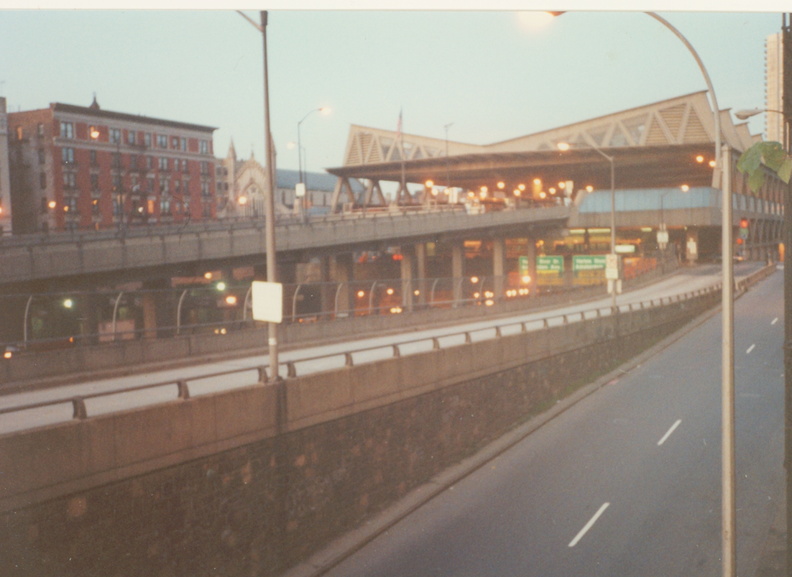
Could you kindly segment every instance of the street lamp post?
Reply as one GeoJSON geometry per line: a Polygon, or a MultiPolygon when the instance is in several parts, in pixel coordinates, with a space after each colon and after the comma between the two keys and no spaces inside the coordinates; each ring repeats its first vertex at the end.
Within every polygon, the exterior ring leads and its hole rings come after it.
{"type": "Polygon", "coordinates": [[[297,141],[298,155],[298,176],[299,182],[295,194],[297,195],[298,193],[302,195],[301,202],[303,213],[303,221],[305,221],[307,217],[308,200],[307,195],[307,186],[303,167],[302,158],[301,131],[301,125],[309,116],[315,112],[319,112],[323,113],[329,110],[327,107],[320,107],[311,110],[297,123],[298,143],[297,141]]]}
{"type": "Polygon", "coordinates": [[[445,135],[445,156],[446,178],[446,185],[447,193],[450,186],[450,172],[448,156],[449,156],[449,148],[448,133],[449,129],[454,123],[452,122],[444,125],[445,135]]]}
{"type": "MultiPolygon", "coordinates": [[[[660,223],[657,237],[661,250],[665,250],[669,240],[669,236],[667,230],[664,213],[664,198],[669,194],[676,191],[672,189],[665,192],[660,195],[660,223]]],[[[682,192],[687,192],[689,188],[688,184],[681,187],[682,192]]]]}
{"type": "MultiPolygon", "coordinates": [[[[713,178],[713,185],[722,189],[722,238],[721,242],[722,274],[722,488],[722,577],[733,577],[736,573],[736,513],[734,435],[734,349],[733,344],[734,322],[733,249],[731,184],[729,176],[731,152],[727,147],[722,150],[721,137],[720,109],[710,77],[699,55],[684,35],[669,22],[654,12],[644,13],[657,21],[674,34],[685,46],[694,58],[706,82],[713,111],[715,151],[715,164],[713,178]]],[[[562,13],[552,12],[556,16],[562,13]]]]}
{"type": "MultiPolygon", "coordinates": [[[[612,272],[608,274],[615,278],[608,278],[609,284],[609,291],[611,294],[611,305],[614,310],[616,307],[616,296],[619,279],[619,273],[617,264],[616,245],[616,233],[615,214],[616,210],[615,199],[615,161],[613,156],[607,154],[596,146],[589,143],[590,148],[595,151],[607,160],[610,164],[610,253],[611,267],[616,267],[615,273],[612,272]]],[[[567,143],[563,142],[558,144],[558,148],[563,151],[569,150],[572,146],[567,143]]],[[[606,274],[610,269],[608,267],[606,274]]]]}
{"type": "MultiPolygon", "coordinates": [[[[266,164],[265,176],[266,196],[265,219],[266,254],[266,273],[268,282],[275,283],[277,274],[275,236],[274,199],[274,179],[271,146],[268,76],[267,41],[267,11],[260,11],[260,24],[258,24],[242,12],[238,11],[245,19],[261,32],[263,47],[263,95],[264,117],[264,156],[266,164]]],[[[268,347],[271,373],[270,378],[275,382],[279,382],[278,336],[277,323],[268,321],[268,347]]]]}
{"type": "MultiPolygon", "coordinates": [[[[783,346],[785,402],[785,440],[784,445],[786,476],[787,480],[785,489],[786,497],[787,554],[786,558],[787,568],[792,567],[792,533],[789,529],[792,518],[792,457],[792,269],[788,255],[792,245],[792,186],[788,185],[784,201],[783,238],[784,250],[784,340],[783,346]]],[[[783,111],[768,109],[739,110],[734,114],[741,121],[765,112],[781,114],[784,121],[788,120],[783,111]]],[[[788,126],[784,126],[782,133],[784,141],[782,144],[785,151],[789,151],[792,144],[788,126]]],[[[782,125],[788,124],[783,121],[782,125]]]]}
{"type": "Polygon", "coordinates": [[[731,149],[722,146],[721,135],[720,110],[710,77],[699,55],[684,35],[665,19],[653,12],[645,13],[671,31],[685,46],[694,58],[706,82],[713,110],[715,151],[714,185],[721,188],[722,220],[721,256],[722,260],[722,376],[721,384],[722,404],[722,571],[723,577],[734,577],[736,573],[736,511],[734,413],[734,305],[732,207],[731,178],[731,149]]]}

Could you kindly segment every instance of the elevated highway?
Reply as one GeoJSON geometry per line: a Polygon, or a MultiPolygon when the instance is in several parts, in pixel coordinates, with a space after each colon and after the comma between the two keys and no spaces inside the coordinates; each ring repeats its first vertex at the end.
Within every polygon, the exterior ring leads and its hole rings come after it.
{"type": "MultiPolygon", "coordinates": [[[[0,286],[18,285],[43,280],[68,281],[77,277],[108,278],[140,277],[145,274],[165,274],[201,272],[211,267],[249,266],[263,263],[266,246],[263,219],[209,222],[179,226],[159,226],[147,228],[132,228],[118,232],[94,232],[20,236],[0,240],[0,286]]],[[[469,214],[460,205],[443,208],[405,208],[372,210],[314,218],[305,224],[298,220],[283,219],[276,225],[277,253],[287,259],[296,259],[303,250],[315,255],[338,253],[347,250],[374,250],[400,244],[428,241],[463,239],[472,235],[506,236],[558,229],[564,226],[572,209],[562,205],[469,214]]]]}
{"type": "MultiPolygon", "coordinates": [[[[624,294],[618,298],[616,311],[610,308],[610,296],[604,296],[583,302],[474,320],[469,318],[454,325],[403,328],[383,336],[368,336],[323,343],[294,344],[279,355],[281,377],[301,377],[356,364],[372,362],[387,357],[413,354],[443,346],[453,346],[468,339],[489,339],[509,332],[538,329],[632,310],[633,306],[652,306],[688,295],[718,289],[720,282],[720,266],[707,265],[682,270],[659,281],[624,294]]],[[[272,374],[268,353],[264,353],[207,362],[193,361],[187,366],[126,369],[132,374],[95,379],[84,377],[77,381],[65,375],[63,380],[69,384],[58,385],[56,380],[46,387],[37,387],[32,383],[22,387],[15,387],[0,395],[0,434],[68,420],[78,413],[73,411],[74,399],[95,396],[88,416],[176,400],[184,393],[185,387],[194,385],[192,395],[210,394],[263,382],[272,374]],[[40,405],[28,411],[15,408],[40,405]]],[[[737,282],[758,272],[763,264],[752,262],[736,265],[737,282]]]]}

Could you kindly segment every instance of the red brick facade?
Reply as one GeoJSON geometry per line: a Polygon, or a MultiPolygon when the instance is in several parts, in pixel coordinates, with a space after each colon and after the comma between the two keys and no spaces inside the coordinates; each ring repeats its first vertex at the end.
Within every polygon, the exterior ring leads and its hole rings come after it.
{"type": "Polygon", "coordinates": [[[216,214],[215,160],[213,154],[212,138],[215,128],[101,110],[98,106],[84,107],[54,103],[49,108],[8,114],[11,180],[15,233],[43,231],[102,229],[196,221],[214,218],[216,214]]]}

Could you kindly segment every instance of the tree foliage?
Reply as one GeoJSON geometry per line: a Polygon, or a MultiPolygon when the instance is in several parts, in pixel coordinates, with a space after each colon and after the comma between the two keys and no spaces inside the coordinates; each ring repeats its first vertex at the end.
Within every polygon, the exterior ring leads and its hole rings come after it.
{"type": "Polygon", "coordinates": [[[792,172],[792,157],[787,154],[781,143],[772,141],[766,142],[762,141],[754,144],[743,153],[737,163],[737,168],[740,172],[749,176],[748,184],[750,189],[755,192],[759,190],[764,182],[766,172],[762,169],[763,165],[776,173],[785,183],[789,183],[792,172]]]}

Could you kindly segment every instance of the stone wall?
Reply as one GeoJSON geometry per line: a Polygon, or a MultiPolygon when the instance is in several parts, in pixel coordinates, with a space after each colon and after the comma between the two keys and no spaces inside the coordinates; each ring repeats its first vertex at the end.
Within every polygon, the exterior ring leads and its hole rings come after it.
{"type": "MultiPolygon", "coordinates": [[[[203,440],[208,448],[202,455],[198,438],[170,438],[182,425],[176,423],[160,429],[162,438],[152,438],[153,420],[143,424],[129,411],[125,423],[110,416],[87,420],[107,423],[104,438],[85,441],[74,424],[69,445],[59,445],[51,427],[37,435],[0,436],[0,500],[0,575],[27,577],[132,577],[273,576],[293,565],[457,461],[569,392],[571,387],[589,382],[660,340],[720,301],[717,291],[687,301],[373,363],[287,381],[285,419],[280,434],[272,433],[273,398],[257,410],[266,411],[267,430],[254,439],[237,431],[224,438],[216,431],[203,440]],[[69,459],[69,450],[96,464],[102,458],[115,473],[97,471],[81,476],[56,468],[48,473],[41,459],[69,459]],[[157,447],[132,449],[143,438],[157,447]],[[38,489],[23,482],[35,472],[38,489]],[[111,448],[126,442],[126,452],[111,448]],[[176,452],[166,446],[185,446],[176,452]]],[[[239,412],[241,421],[251,421],[250,399],[237,393],[237,404],[214,409],[214,429],[222,421],[230,431],[239,412]]],[[[203,400],[192,399],[162,408],[157,420],[193,422],[203,400]]]]}

